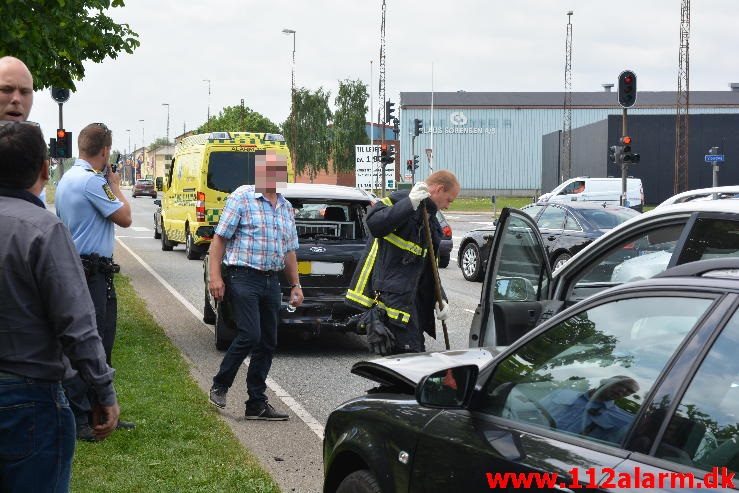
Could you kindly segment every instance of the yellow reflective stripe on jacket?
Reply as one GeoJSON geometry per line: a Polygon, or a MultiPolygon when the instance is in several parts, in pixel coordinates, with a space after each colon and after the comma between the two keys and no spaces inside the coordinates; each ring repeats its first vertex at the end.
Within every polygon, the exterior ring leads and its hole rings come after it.
{"type": "Polygon", "coordinates": [[[428,251],[419,245],[410,241],[406,240],[399,236],[394,233],[390,233],[383,238],[390,243],[399,248],[410,252],[418,256],[425,257],[428,251]]]}
{"type": "Polygon", "coordinates": [[[358,292],[363,293],[365,290],[374,266],[379,246],[378,240],[374,238],[374,240],[361,271],[356,288],[358,292]]]}
{"type": "MultiPolygon", "coordinates": [[[[410,314],[406,312],[389,307],[381,301],[377,301],[377,305],[384,309],[390,318],[401,321],[402,323],[407,324],[410,320],[410,314]]],[[[346,298],[368,308],[372,307],[375,303],[374,299],[366,296],[356,291],[349,289],[346,298]]]]}
{"type": "Polygon", "coordinates": [[[381,199],[381,202],[388,206],[392,207],[393,205],[392,201],[389,197],[385,197],[381,199]]]}

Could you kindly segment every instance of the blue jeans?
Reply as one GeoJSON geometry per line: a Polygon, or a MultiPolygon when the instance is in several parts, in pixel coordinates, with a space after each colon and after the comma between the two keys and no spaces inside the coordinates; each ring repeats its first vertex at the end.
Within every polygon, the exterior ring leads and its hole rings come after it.
{"type": "Polygon", "coordinates": [[[31,379],[0,372],[0,492],[28,491],[33,492],[68,492],[76,437],[74,417],[60,383],[31,379]]]}
{"type": "Polygon", "coordinates": [[[246,380],[248,396],[247,408],[259,408],[266,400],[266,380],[272,361],[277,342],[277,331],[278,319],[281,302],[281,293],[278,275],[267,276],[253,270],[229,268],[225,276],[226,294],[237,329],[237,334],[224,357],[218,373],[213,379],[213,387],[227,389],[232,386],[239,368],[247,357],[251,354],[246,380]]]}

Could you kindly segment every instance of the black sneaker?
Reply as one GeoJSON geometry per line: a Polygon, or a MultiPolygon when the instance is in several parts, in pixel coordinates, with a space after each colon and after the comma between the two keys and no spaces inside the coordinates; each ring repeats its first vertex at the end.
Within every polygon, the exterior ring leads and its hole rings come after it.
{"type": "Polygon", "coordinates": [[[289,415],[278,412],[273,406],[266,402],[260,407],[250,409],[247,405],[245,413],[245,418],[251,420],[259,420],[280,421],[289,420],[289,415]]]}
{"type": "Polygon", "coordinates": [[[134,422],[128,421],[119,420],[116,427],[117,430],[121,430],[130,431],[135,429],[136,428],[136,424],[134,422]]]}
{"type": "Polygon", "coordinates": [[[92,427],[88,424],[82,424],[77,427],[76,434],[78,440],[89,442],[96,442],[98,441],[93,431],[92,427]]]}
{"type": "Polygon", "coordinates": [[[215,387],[210,388],[209,398],[210,402],[217,407],[222,409],[225,408],[226,404],[227,389],[215,387]]]}

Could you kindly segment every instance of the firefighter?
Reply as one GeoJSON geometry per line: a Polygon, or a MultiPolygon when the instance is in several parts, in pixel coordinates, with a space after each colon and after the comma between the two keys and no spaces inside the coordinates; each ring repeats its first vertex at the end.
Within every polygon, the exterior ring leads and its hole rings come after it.
{"type": "Polygon", "coordinates": [[[364,310],[377,305],[386,313],[387,323],[395,337],[394,353],[424,352],[424,332],[435,338],[434,311],[438,320],[445,320],[449,313],[448,302],[441,311],[435,302],[435,288],[432,267],[429,261],[422,214],[428,211],[434,252],[438,252],[442,234],[441,227],[436,217],[437,210],[448,208],[460,191],[460,184],[452,172],[441,170],[433,173],[423,182],[419,182],[410,190],[397,191],[378,202],[370,209],[366,221],[371,235],[365,253],[358,265],[346,296],[348,304],[364,310]]]}

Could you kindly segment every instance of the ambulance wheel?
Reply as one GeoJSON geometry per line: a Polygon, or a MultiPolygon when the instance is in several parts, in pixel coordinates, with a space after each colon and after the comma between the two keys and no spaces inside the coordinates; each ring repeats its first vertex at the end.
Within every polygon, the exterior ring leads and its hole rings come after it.
{"type": "Polygon", "coordinates": [[[161,231],[161,247],[162,251],[172,251],[174,246],[173,242],[169,241],[167,237],[166,230],[163,223],[162,222],[161,231]]]}
{"type": "Polygon", "coordinates": [[[156,217],[155,219],[154,224],[154,239],[161,239],[161,233],[158,229],[156,221],[156,217]]]}
{"type": "Polygon", "coordinates": [[[187,258],[191,260],[200,260],[202,257],[202,250],[198,246],[194,244],[194,240],[188,229],[186,232],[186,238],[185,247],[187,258]]]}

